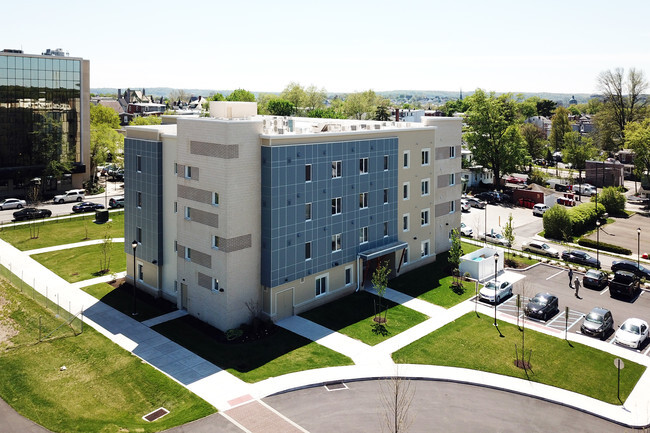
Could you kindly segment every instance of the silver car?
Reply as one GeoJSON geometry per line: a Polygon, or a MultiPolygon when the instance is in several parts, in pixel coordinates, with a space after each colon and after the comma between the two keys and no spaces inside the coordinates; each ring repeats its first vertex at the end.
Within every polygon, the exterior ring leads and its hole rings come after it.
{"type": "Polygon", "coordinates": [[[491,303],[498,303],[512,295],[512,290],[513,286],[511,282],[505,281],[497,281],[495,285],[495,281],[489,281],[479,292],[479,299],[491,303]]]}
{"type": "Polygon", "coordinates": [[[528,242],[523,242],[522,247],[523,251],[525,251],[556,258],[559,258],[559,251],[551,247],[547,244],[542,242],[536,241],[532,241],[528,242]]]}
{"type": "Polygon", "coordinates": [[[24,200],[13,198],[8,198],[1,201],[0,202],[0,210],[11,209],[19,209],[25,206],[26,206],[26,201],[24,200]]]}

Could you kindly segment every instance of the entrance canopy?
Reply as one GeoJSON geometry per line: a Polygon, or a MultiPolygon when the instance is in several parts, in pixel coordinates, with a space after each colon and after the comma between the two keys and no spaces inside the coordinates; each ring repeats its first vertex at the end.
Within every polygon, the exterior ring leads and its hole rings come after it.
{"type": "Polygon", "coordinates": [[[365,260],[371,260],[385,255],[408,247],[408,243],[404,242],[397,241],[392,243],[388,244],[359,253],[359,257],[365,260]]]}

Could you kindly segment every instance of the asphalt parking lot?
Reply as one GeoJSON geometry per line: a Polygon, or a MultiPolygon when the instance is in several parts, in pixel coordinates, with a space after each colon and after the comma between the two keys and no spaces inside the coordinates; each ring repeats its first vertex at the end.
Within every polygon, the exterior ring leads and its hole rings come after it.
{"type": "MultiPolygon", "coordinates": [[[[546,322],[527,318],[527,322],[535,325],[548,327],[562,333],[567,326],[568,332],[579,332],[583,317],[596,306],[611,310],[614,320],[614,329],[618,328],[627,318],[634,317],[650,322],[650,292],[640,291],[632,300],[625,300],[611,297],[608,288],[597,290],[581,287],[579,292],[580,298],[576,298],[574,291],[568,284],[568,270],[544,264],[540,264],[524,271],[509,270],[498,279],[514,281],[513,296],[503,302],[497,306],[498,312],[516,317],[518,313],[520,318],[523,314],[523,306],[536,294],[540,292],[548,292],[558,297],[560,311],[546,322]],[[516,300],[516,294],[522,295],[521,309],[517,311],[516,300]],[[568,306],[569,312],[568,317],[565,312],[568,306]]],[[[647,340],[638,352],[650,356],[650,341],[647,340]]],[[[605,340],[612,343],[614,334],[612,332],[605,340]]],[[[579,276],[582,281],[582,274],[574,271],[574,277],[579,276]]]]}

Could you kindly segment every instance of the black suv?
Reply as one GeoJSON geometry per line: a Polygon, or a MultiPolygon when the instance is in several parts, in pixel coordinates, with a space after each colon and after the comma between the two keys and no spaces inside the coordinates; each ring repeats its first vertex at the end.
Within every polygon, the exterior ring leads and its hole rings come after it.
{"type": "Polygon", "coordinates": [[[650,270],[639,264],[638,266],[636,262],[625,260],[616,260],[612,262],[611,271],[624,271],[631,272],[635,274],[641,278],[645,278],[646,280],[650,280],[650,270]]]}

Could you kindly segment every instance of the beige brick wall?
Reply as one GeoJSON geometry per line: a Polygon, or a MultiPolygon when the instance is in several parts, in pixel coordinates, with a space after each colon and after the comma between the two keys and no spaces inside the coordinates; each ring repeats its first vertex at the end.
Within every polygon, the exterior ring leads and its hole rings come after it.
{"type": "Polygon", "coordinates": [[[225,159],[239,158],[239,145],[229,145],[191,141],[190,144],[190,154],[197,155],[207,156],[225,159]]]}

